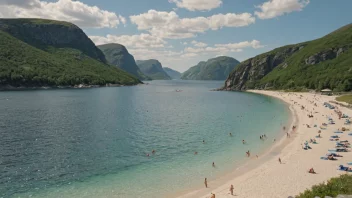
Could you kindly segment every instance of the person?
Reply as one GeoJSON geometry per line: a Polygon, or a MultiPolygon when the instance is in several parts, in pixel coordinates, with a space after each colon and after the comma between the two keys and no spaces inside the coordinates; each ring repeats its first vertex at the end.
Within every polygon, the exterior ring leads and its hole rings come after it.
{"type": "Polygon", "coordinates": [[[281,158],[278,159],[278,160],[281,165],[282,163],[281,158]]]}
{"type": "Polygon", "coordinates": [[[232,133],[229,133],[230,136],[232,136],[232,133]]]}
{"type": "Polygon", "coordinates": [[[242,143],[245,144],[245,140],[242,140],[242,143]]]}
{"type": "Polygon", "coordinates": [[[277,141],[275,140],[277,139],[273,139],[273,142],[277,141]]]}
{"type": "Polygon", "coordinates": [[[256,155],[256,158],[258,158],[258,155],[256,155]]]}
{"type": "Polygon", "coordinates": [[[196,155],[199,153],[197,151],[193,153],[196,155]]]}
{"type": "Polygon", "coordinates": [[[204,182],[206,189],[208,187],[207,180],[207,178],[205,178],[204,182]]]}
{"type": "Polygon", "coordinates": [[[231,195],[233,195],[233,192],[234,188],[232,184],[231,183],[230,190],[231,195]]]}
{"type": "Polygon", "coordinates": [[[212,166],[215,167],[215,163],[213,161],[212,166]]]}
{"type": "Polygon", "coordinates": [[[148,152],[147,155],[148,158],[150,156],[148,152]]]}
{"type": "Polygon", "coordinates": [[[215,194],[211,193],[211,197],[209,198],[215,198],[215,194]]]}
{"type": "Polygon", "coordinates": [[[313,174],[317,174],[316,173],[313,168],[310,168],[309,171],[309,173],[313,174]]]}
{"type": "Polygon", "coordinates": [[[203,143],[205,143],[205,140],[203,140],[203,143]]]}
{"type": "Polygon", "coordinates": [[[155,154],[156,151],[154,150],[152,150],[152,154],[155,154]]]}

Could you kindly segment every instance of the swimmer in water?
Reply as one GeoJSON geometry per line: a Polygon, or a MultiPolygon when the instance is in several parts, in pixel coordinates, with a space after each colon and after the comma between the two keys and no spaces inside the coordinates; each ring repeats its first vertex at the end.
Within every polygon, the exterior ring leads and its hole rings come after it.
{"type": "Polygon", "coordinates": [[[199,152],[194,152],[195,155],[199,154],[197,153],[199,152]]]}
{"type": "Polygon", "coordinates": [[[232,136],[232,133],[229,133],[230,136],[232,136]]]}
{"type": "Polygon", "coordinates": [[[245,140],[242,140],[242,143],[245,144],[245,140]]]}
{"type": "Polygon", "coordinates": [[[205,143],[205,140],[203,140],[203,143],[205,143]]]}
{"type": "Polygon", "coordinates": [[[215,163],[213,161],[212,166],[215,167],[215,163]]]}
{"type": "Polygon", "coordinates": [[[148,152],[147,157],[149,157],[150,156],[148,152]]]}
{"type": "Polygon", "coordinates": [[[152,150],[152,154],[155,154],[156,151],[154,150],[152,150]]]}

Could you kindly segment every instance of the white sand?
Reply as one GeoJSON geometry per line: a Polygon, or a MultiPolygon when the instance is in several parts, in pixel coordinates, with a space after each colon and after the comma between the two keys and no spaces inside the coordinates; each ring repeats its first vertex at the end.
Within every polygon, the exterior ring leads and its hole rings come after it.
{"type": "MultiPolygon", "coordinates": [[[[262,197],[267,198],[295,196],[314,185],[325,181],[332,177],[338,176],[346,173],[337,169],[340,164],[347,166],[347,162],[352,162],[352,152],[344,153],[338,153],[344,156],[335,161],[321,160],[320,157],[324,156],[328,153],[328,149],[334,149],[336,143],[329,140],[331,135],[339,135],[341,140],[348,140],[351,144],[352,140],[352,136],[348,136],[349,131],[342,134],[335,134],[338,128],[346,127],[352,129],[352,125],[344,125],[344,119],[339,120],[337,114],[332,110],[323,106],[323,103],[334,99],[334,97],[328,96],[316,95],[309,93],[291,93],[267,91],[250,91],[279,98],[288,103],[293,114],[295,114],[294,124],[297,128],[294,133],[290,127],[289,129],[292,138],[284,138],[276,143],[265,155],[259,157],[260,159],[253,158],[251,163],[261,162],[262,164],[251,170],[239,169],[235,171],[242,172],[225,180],[220,178],[215,181],[208,181],[208,189],[203,188],[187,193],[179,198],[206,198],[210,197],[210,192],[215,193],[217,198],[228,197],[232,197],[229,193],[229,187],[233,183],[235,197],[262,197]],[[322,130],[321,134],[322,138],[315,138],[318,133],[319,128],[322,123],[328,123],[327,115],[331,116],[335,120],[335,125],[328,125],[327,130],[322,130]],[[313,148],[309,150],[303,150],[301,144],[313,137],[319,144],[308,144],[313,148]],[[310,174],[307,172],[312,166],[318,174],[310,174]],[[314,117],[309,119],[307,115],[311,112],[313,112],[314,117]],[[278,163],[278,157],[280,157],[283,164],[278,163]],[[316,107],[309,101],[313,101],[318,105],[316,107]],[[263,157],[269,159],[262,163],[263,157]],[[305,106],[305,110],[301,110],[301,105],[305,106]],[[307,128],[305,124],[309,124],[312,128],[307,128]],[[316,129],[313,124],[317,125],[316,129]]],[[[352,117],[352,110],[342,107],[338,107],[341,112],[352,117]]]]}

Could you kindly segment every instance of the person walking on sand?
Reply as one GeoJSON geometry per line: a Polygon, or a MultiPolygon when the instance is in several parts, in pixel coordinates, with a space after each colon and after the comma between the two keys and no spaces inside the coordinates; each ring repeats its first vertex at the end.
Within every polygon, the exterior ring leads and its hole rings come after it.
{"type": "Polygon", "coordinates": [[[204,182],[206,189],[208,187],[207,180],[207,178],[205,178],[204,182]]]}
{"type": "Polygon", "coordinates": [[[234,188],[232,184],[231,183],[230,190],[231,195],[233,195],[233,192],[234,188]]]}
{"type": "Polygon", "coordinates": [[[216,198],[215,195],[216,194],[211,193],[211,197],[209,198],[216,198]]]}
{"type": "Polygon", "coordinates": [[[282,163],[281,158],[278,159],[278,160],[281,165],[282,163]]]}

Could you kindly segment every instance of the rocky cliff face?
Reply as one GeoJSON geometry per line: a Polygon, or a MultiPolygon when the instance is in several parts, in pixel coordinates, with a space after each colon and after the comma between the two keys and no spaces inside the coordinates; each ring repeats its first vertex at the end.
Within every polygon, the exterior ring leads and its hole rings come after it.
{"type": "Polygon", "coordinates": [[[171,77],[163,70],[162,65],[159,61],[154,59],[149,59],[151,60],[137,60],[137,62],[136,62],[138,66],[143,73],[149,77],[154,80],[171,80],[171,77]]]}
{"type": "Polygon", "coordinates": [[[281,47],[242,62],[228,77],[222,90],[268,89],[303,90],[312,89],[319,90],[327,88],[337,91],[352,91],[352,24],[349,24],[321,38],[314,40],[298,44],[281,47]]]}
{"type": "Polygon", "coordinates": [[[240,62],[231,57],[224,56],[220,56],[220,57],[213,58],[206,61],[202,61],[197,64],[197,65],[192,67],[182,74],[181,79],[188,80],[223,80],[227,78],[229,74],[239,63],[240,62]]]}
{"type": "Polygon", "coordinates": [[[0,30],[6,32],[20,40],[38,48],[45,49],[49,47],[62,48],[67,48],[76,49],[88,56],[104,63],[107,63],[104,55],[87,36],[80,28],[73,24],[66,22],[55,21],[42,19],[0,19],[0,30]]]}
{"type": "Polygon", "coordinates": [[[333,59],[337,58],[337,57],[345,52],[350,48],[352,47],[352,46],[348,45],[345,45],[347,46],[336,48],[331,48],[315,54],[310,56],[306,59],[305,58],[305,63],[308,65],[314,65],[324,61],[333,59]]]}
{"type": "Polygon", "coordinates": [[[261,79],[275,68],[281,64],[283,64],[283,68],[287,67],[287,63],[284,63],[286,59],[295,53],[304,48],[304,45],[297,45],[295,46],[288,46],[276,49],[270,52],[249,59],[240,63],[237,67],[229,76],[225,82],[224,90],[239,90],[254,89],[252,88],[258,89],[262,89],[266,86],[256,87],[256,82],[261,79]]]}
{"type": "Polygon", "coordinates": [[[151,79],[142,73],[136,63],[134,58],[128,51],[125,46],[115,43],[113,44],[107,44],[98,46],[98,47],[104,54],[108,62],[113,65],[135,76],[141,80],[149,80],[151,79]]]}

